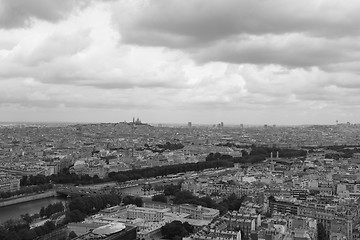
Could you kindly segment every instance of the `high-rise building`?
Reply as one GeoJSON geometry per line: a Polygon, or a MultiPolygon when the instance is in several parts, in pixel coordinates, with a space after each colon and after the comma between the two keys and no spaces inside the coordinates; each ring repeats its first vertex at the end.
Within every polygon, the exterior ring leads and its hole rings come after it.
{"type": "Polygon", "coordinates": [[[188,127],[192,127],[192,122],[188,122],[188,127]]]}

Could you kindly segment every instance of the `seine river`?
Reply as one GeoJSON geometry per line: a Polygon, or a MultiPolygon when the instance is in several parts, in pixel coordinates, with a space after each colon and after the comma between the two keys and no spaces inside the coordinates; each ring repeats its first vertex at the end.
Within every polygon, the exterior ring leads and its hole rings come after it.
{"type": "Polygon", "coordinates": [[[49,197],[51,198],[47,198],[26,202],[17,204],[4,207],[0,207],[0,223],[1,223],[9,219],[15,219],[19,218],[22,214],[29,213],[30,215],[32,214],[39,213],[41,207],[45,207],[51,204],[58,202],[63,202],[63,203],[67,202],[67,199],[65,198],[49,197]]]}

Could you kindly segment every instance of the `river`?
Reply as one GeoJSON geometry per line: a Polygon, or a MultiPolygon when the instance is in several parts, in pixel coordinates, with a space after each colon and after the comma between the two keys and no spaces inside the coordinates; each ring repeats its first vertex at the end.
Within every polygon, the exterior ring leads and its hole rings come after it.
{"type": "Polygon", "coordinates": [[[4,207],[0,207],[0,223],[1,223],[9,219],[16,219],[20,217],[23,214],[29,213],[30,215],[32,214],[39,213],[40,209],[49,205],[58,202],[64,202],[62,203],[68,202],[66,198],[53,197],[49,197],[49,198],[40,199],[22,203],[17,204],[4,207]]]}

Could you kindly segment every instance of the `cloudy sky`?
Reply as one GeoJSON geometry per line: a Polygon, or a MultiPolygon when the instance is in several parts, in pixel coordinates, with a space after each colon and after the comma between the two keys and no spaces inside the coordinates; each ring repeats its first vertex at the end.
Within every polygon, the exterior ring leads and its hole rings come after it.
{"type": "Polygon", "coordinates": [[[337,121],[357,123],[360,116],[360,1],[317,0],[307,1],[269,0],[102,0],[0,0],[0,121],[64,121],[109,122],[130,121],[134,116],[151,123],[217,123],[222,121],[226,124],[333,124],[337,121]]]}

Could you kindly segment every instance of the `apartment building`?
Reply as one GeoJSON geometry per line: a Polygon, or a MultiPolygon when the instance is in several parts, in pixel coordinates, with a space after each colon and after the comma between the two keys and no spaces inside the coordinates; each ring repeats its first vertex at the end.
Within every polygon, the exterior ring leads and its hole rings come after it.
{"type": "Polygon", "coordinates": [[[0,174],[0,192],[9,192],[16,191],[20,189],[20,179],[14,177],[10,175],[4,174],[0,174]]]}

